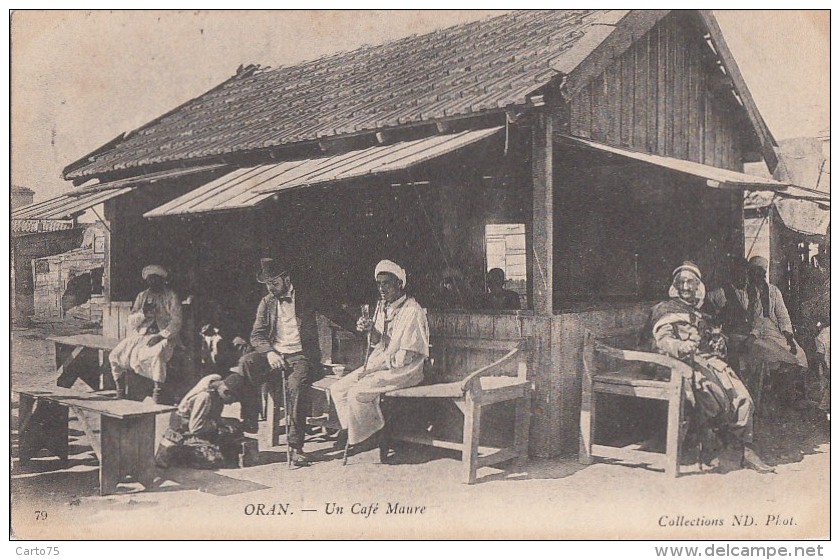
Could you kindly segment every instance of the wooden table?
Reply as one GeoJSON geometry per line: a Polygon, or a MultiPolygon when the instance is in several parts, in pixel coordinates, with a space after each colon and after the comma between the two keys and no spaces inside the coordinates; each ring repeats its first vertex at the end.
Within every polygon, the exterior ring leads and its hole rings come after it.
{"type": "Polygon", "coordinates": [[[60,387],[71,388],[77,379],[81,379],[91,388],[95,390],[114,388],[109,366],[108,355],[119,342],[119,340],[94,334],[82,334],[78,335],[47,337],[55,346],[55,358],[57,378],[57,383],[60,387]]]}
{"type": "Polygon", "coordinates": [[[116,399],[113,391],[84,392],[47,385],[14,386],[12,390],[20,395],[19,424],[19,458],[21,463],[26,463],[41,449],[48,449],[64,462],[68,460],[68,436],[69,410],[73,412],[81,422],[90,444],[100,463],[100,496],[114,493],[117,485],[128,477],[148,488],[153,484],[155,470],[154,459],[155,447],[155,415],[173,412],[177,407],[116,399]],[[101,418],[100,433],[96,435],[89,414],[96,414],[101,418]]]}

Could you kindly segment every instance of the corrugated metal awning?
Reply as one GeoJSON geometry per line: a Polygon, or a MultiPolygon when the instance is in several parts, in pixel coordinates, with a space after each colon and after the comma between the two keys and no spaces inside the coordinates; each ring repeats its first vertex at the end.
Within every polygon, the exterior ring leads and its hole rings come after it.
{"type": "Polygon", "coordinates": [[[719,188],[729,188],[749,190],[779,191],[787,189],[790,185],[772,179],[760,177],[677,158],[656,155],[638,152],[570,136],[562,135],[562,138],[572,144],[590,148],[596,150],[621,156],[678,172],[694,176],[705,180],[709,186],[719,188]]]}
{"type": "Polygon", "coordinates": [[[278,192],[311,185],[322,184],[402,170],[444,155],[489,137],[499,131],[502,127],[491,128],[444,135],[353,151],[338,155],[238,169],[144,214],[148,218],[205,213],[251,208],[265,201],[278,192]]]}
{"type": "Polygon", "coordinates": [[[50,219],[55,220],[70,219],[90,208],[108,200],[131,191],[134,187],[124,187],[124,188],[93,192],[81,196],[66,194],[47,200],[20,207],[12,211],[11,218],[15,220],[29,220],[50,219]]]}

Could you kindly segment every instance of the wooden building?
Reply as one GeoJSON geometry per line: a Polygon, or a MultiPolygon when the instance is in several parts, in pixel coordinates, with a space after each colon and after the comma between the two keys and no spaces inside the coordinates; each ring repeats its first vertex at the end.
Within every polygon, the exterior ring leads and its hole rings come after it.
{"type": "Polygon", "coordinates": [[[78,227],[71,221],[15,219],[14,210],[11,226],[11,272],[10,276],[11,286],[11,316],[14,321],[22,321],[32,317],[35,312],[35,280],[32,266],[33,260],[49,255],[61,253],[80,246],[83,238],[83,228],[78,227]]]}
{"type": "Polygon", "coordinates": [[[298,282],[324,287],[323,296],[352,308],[376,297],[371,276],[376,261],[390,257],[409,269],[408,287],[429,310],[432,331],[439,336],[511,338],[521,329],[535,340],[530,371],[535,388],[531,435],[531,454],[551,457],[577,451],[583,329],[642,324],[651,302],[665,297],[673,266],[688,258],[696,260],[710,280],[724,273],[730,255],[743,254],[742,189],[782,189],[783,183],[742,174],[744,162],[763,160],[775,168],[774,140],[759,114],[710,11],[580,11],[519,12],[278,69],[245,67],[225,83],[132,132],[124,134],[64,169],[66,178],[77,184],[98,180],[62,199],[70,205],[104,202],[110,230],[104,292],[118,306],[140,290],[140,267],[154,260],[172,268],[175,287],[194,298],[194,314],[219,316],[242,330],[249,325],[261,291],[253,276],[259,256],[278,255],[291,262],[298,282]],[[487,262],[503,262],[511,276],[523,272],[527,309],[518,314],[480,310],[473,292],[483,290],[487,262]],[[440,278],[454,270],[464,281],[454,303],[440,295],[440,278]],[[510,225],[510,255],[498,245],[501,225],[510,225]]]}
{"type": "Polygon", "coordinates": [[[34,278],[34,317],[41,319],[61,318],[69,315],[81,319],[98,323],[102,317],[102,307],[104,300],[102,285],[105,258],[104,251],[106,230],[102,224],[94,223],[85,226],[81,245],[66,252],[37,258],[32,261],[32,274],[34,278]]]}

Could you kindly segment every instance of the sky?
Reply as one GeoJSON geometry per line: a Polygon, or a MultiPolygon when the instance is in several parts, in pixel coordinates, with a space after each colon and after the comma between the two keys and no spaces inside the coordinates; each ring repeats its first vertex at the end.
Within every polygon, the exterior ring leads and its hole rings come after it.
{"type": "MultiPolygon", "coordinates": [[[[212,11],[146,11],[29,11],[12,14],[12,184],[33,188],[39,201],[68,191],[70,183],[61,179],[61,169],[127,130],[132,130],[208,90],[232,76],[239,65],[253,63],[276,67],[411,35],[495,15],[492,11],[212,11]]],[[[829,127],[829,20],[827,12],[783,11],[716,11],[716,16],[754,98],[776,139],[816,135],[829,127]]]]}

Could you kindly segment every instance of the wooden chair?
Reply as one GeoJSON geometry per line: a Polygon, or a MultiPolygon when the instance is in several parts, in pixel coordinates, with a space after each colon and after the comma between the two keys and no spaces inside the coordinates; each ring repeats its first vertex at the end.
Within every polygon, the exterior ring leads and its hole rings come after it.
{"type": "Polygon", "coordinates": [[[605,341],[634,339],[639,329],[610,331],[599,337],[590,332],[585,333],[583,358],[584,368],[580,422],[581,437],[580,444],[580,463],[591,464],[595,458],[606,458],[663,468],[669,476],[679,475],[680,452],[684,410],[684,385],[691,376],[691,366],[673,358],[655,353],[623,349],[608,345],[605,341]],[[615,447],[594,442],[598,395],[621,395],[635,398],[652,399],[666,402],[668,408],[667,417],[666,448],[664,454],[639,449],[635,446],[615,447]],[[652,377],[641,364],[654,364],[670,370],[667,378],[652,377]]]}
{"type": "MultiPolygon", "coordinates": [[[[462,478],[465,483],[475,483],[477,468],[515,459],[515,465],[520,466],[527,460],[531,409],[532,383],[526,378],[529,348],[529,339],[495,340],[457,338],[436,338],[432,344],[437,356],[434,366],[423,385],[388,392],[383,396],[388,399],[444,399],[453,403],[464,416],[462,443],[437,439],[427,433],[400,433],[394,429],[395,422],[390,418],[383,433],[380,452],[386,451],[390,441],[396,440],[458,450],[462,453],[462,478]],[[483,407],[505,401],[515,403],[515,412],[513,446],[504,449],[480,446],[483,407]],[[491,363],[465,371],[449,361],[455,350],[481,354],[491,363]],[[501,352],[505,354],[496,360],[487,356],[498,356],[501,352]],[[515,368],[515,375],[511,375],[511,368],[515,368]]],[[[392,401],[390,409],[395,409],[392,401]]]]}

